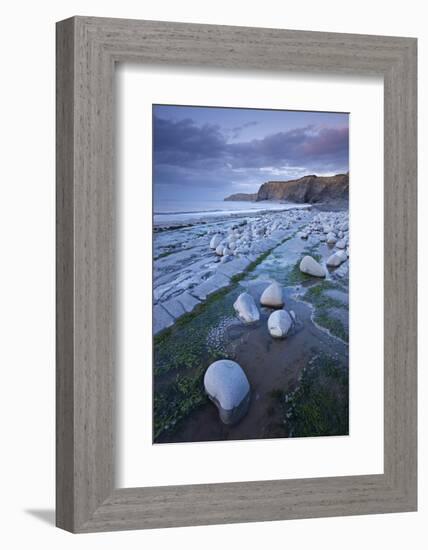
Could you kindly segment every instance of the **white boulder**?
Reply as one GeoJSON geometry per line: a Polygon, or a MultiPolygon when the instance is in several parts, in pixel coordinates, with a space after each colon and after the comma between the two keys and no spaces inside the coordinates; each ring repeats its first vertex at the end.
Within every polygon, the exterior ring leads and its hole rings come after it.
{"type": "Polygon", "coordinates": [[[348,255],[346,251],[344,250],[340,250],[335,253],[341,258],[343,262],[347,260],[348,259],[348,255]]]}
{"type": "Polygon", "coordinates": [[[223,244],[220,244],[216,247],[215,252],[218,256],[222,256],[224,251],[225,247],[223,244]]]}
{"type": "Polygon", "coordinates": [[[293,323],[293,319],[287,311],[283,310],[277,310],[270,315],[268,319],[268,329],[271,336],[275,338],[284,338],[289,331],[293,323]]]}
{"type": "Polygon", "coordinates": [[[265,306],[276,308],[281,308],[284,304],[282,291],[282,287],[277,282],[273,282],[265,289],[260,298],[260,303],[265,306]]]}
{"type": "Polygon", "coordinates": [[[211,364],[206,371],[204,378],[204,388],[209,397],[217,407],[219,412],[220,418],[224,424],[232,424],[238,422],[247,412],[250,400],[250,386],[245,373],[238,363],[230,360],[220,360],[211,364]]]}
{"type": "Polygon", "coordinates": [[[210,242],[210,248],[215,250],[221,242],[222,240],[222,236],[219,234],[217,234],[213,236],[210,242]]]}
{"type": "Polygon", "coordinates": [[[317,277],[325,277],[326,275],[325,269],[313,258],[310,256],[305,256],[300,263],[300,271],[306,274],[317,277]]]}
{"type": "Polygon", "coordinates": [[[331,232],[327,234],[327,236],[326,240],[327,244],[335,244],[337,239],[336,238],[334,233],[332,232],[331,232]]]}
{"type": "Polygon", "coordinates": [[[260,314],[258,309],[252,296],[245,292],[239,295],[233,306],[239,317],[244,323],[249,324],[256,322],[260,319],[260,314]]]}
{"type": "Polygon", "coordinates": [[[345,249],[346,247],[346,241],[344,239],[340,239],[340,240],[336,242],[336,247],[340,249],[345,249]]]}
{"type": "Polygon", "coordinates": [[[347,258],[345,252],[344,255],[346,257],[343,257],[342,251],[338,251],[340,252],[336,252],[329,257],[327,261],[327,266],[332,267],[336,267],[342,264],[347,258]]]}

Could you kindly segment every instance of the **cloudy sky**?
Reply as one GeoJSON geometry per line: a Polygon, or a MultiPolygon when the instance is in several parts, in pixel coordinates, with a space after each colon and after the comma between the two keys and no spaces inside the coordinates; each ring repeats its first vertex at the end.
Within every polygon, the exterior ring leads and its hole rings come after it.
{"type": "Polygon", "coordinates": [[[329,175],[348,171],[348,114],[336,113],[197,107],[153,105],[153,171],[155,200],[216,200],[237,192],[256,192],[262,183],[269,180],[285,180],[294,179],[308,174],[329,175]]]}

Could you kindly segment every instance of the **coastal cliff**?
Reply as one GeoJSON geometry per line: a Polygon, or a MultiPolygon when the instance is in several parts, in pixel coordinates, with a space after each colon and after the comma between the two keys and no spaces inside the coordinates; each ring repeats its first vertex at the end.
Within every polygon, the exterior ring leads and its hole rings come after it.
{"type": "Polygon", "coordinates": [[[295,180],[283,181],[269,181],[262,184],[256,194],[245,194],[241,193],[229,196],[223,200],[236,201],[236,200],[261,201],[265,200],[295,202],[296,203],[309,203],[328,202],[334,200],[347,200],[349,191],[349,173],[326,177],[321,177],[314,175],[309,175],[295,180]]]}

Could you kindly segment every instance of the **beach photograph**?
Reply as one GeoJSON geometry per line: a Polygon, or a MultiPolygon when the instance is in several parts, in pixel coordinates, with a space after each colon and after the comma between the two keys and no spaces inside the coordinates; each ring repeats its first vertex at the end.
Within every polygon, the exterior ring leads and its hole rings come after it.
{"type": "Polygon", "coordinates": [[[349,273],[350,253],[349,206],[349,113],[155,104],[153,108],[153,304],[153,444],[335,436],[349,436],[349,273]]]}

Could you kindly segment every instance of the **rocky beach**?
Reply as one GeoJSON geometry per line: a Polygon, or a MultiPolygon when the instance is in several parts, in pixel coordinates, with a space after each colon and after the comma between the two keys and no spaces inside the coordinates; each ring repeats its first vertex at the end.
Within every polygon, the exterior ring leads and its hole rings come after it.
{"type": "Polygon", "coordinates": [[[349,279],[350,248],[348,219],[349,179],[349,112],[340,112],[212,106],[154,104],[153,115],[153,444],[259,439],[340,436],[349,435],[348,385],[349,279]]]}
{"type": "MultiPolygon", "coordinates": [[[[251,212],[227,214],[172,224],[155,225],[153,239],[153,330],[154,334],[153,373],[153,439],[155,443],[333,435],[348,435],[348,326],[349,238],[346,174],[336,178],[342,194],[329,196],[327,202],[304,204],[305,193],[300,195],[299,204],[280,204],[277,210],[262,210],[251,212]]],[[[312,182],[307,189],[318,189],[315,199],[326,197],[324,182],[312,182]]]]}

